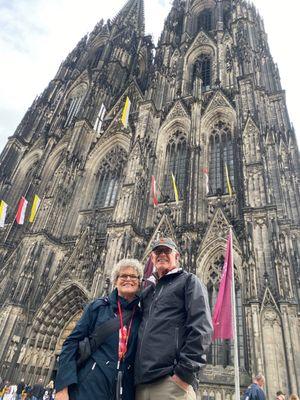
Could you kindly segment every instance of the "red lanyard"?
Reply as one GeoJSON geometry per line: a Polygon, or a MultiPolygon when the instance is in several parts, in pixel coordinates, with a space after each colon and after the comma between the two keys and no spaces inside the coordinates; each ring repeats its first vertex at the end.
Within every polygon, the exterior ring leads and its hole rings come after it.
{"type": "Polygon", "coordinates": [[[127,328],[123,323],[123,317],[121,305],[119,299],[118,301],[118,308],[120,321],[119,342],[119,348],[118,352],[119,356],[119,362],[123,360],[127,351],[128,340],[131,332],[134,314],[135,312],[135,308],[134,308],[128,330],[127,328]]]}

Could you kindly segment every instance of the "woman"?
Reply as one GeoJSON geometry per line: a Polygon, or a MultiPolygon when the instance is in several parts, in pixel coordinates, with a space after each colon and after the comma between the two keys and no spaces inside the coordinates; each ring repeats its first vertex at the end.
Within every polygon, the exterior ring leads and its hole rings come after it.
{"type": "Polygon", "coordinates": [[[88,305],[72,333],[65,341],[59,359],[59,366],[55,382],[56,400],[114,400],[119,392],[116,388],[117,379],[118,381],[123,373],[123,393],[122,400],[134,400],[133,362],[136,350],[138,328],[140,323],[141,316],[138,307],[139,298],[136,294],[139,292],[143,269],[142,265],[135,259],[123,259],[115,266],[112,272],[112,278],[115,288],[108,298],[100,298],[88,305]],[[115,331],[107,336],[84,364],[77,371],[76,359],[78,355],[79,342],[91,335],[97,327],[117,317],[121,320],[119,325],[117,322],[115,331]]]}

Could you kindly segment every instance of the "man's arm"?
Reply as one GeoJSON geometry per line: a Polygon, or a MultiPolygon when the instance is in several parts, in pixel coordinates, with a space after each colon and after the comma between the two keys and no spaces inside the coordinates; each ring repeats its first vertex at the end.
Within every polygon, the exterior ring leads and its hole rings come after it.
{"type": "Polygon", "coordinates": [[[190,275],[186,282],[185,293],[186,323],[185,322],[186,340],[180,351],[178,363],[175,368],[175,373],[180,379],[189,384],[193,382],[195,377],[194,374],[200,370],[201,366],[205,364],[206,360],[204,355],[208,350],[212,340],[213,328],[210,309],[208,301],[207,291],[205,287],[195,275],[190,275]]]}

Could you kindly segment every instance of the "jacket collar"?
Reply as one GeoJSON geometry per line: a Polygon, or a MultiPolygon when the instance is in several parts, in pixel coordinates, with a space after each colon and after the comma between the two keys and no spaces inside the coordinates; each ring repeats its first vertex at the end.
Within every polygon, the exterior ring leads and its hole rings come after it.
{"type": "Polygon", "coordinates": [[[124,309],[131,309],[136,305],[138,304],[140,299],[138,295],[136,295],[134,299],[130,302],[127,301],[127,300],[120,296],[118,296],[118,293],[117,288],[115,288],[108,297],[110,304],[114,307],[112,308],[117,309],[117,301],[119,297],[121,304],[124,309]]]}
{"type": "Polygon", "coordinates": [[[167,279],[167,277],[173,276],[177,274],[179,274],[183,272],[183,269],[181,268],[176,268],[170,271],[166,274],[160,278],[159,278],[157,273],[155,270],[153,273],[146,281],[153,285],[156,286],[159,280],[166,279],[167,279]]]}

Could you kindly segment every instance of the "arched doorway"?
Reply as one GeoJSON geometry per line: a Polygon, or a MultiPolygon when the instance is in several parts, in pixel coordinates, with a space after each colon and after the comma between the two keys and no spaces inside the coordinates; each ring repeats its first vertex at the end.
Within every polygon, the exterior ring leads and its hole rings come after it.
{"type": "Polygon", "coordinates": [[[90,296],[83,287],[79,284],[73,282],[66,287],[60,290],[47,301],[43,305],[37,313],[26,345],[24,355],[20,361],[22,366],[21,373],[28,383],[35,383],[41,377],[46,385],[56,374],[56,365],[57,357],[61,349],[63,342],[72,330],[79,319],[85,306],[89,300],[90,296]]]}
{"type": "Polygon", "coordinates": [[[56,377],[58,365],[58,360],[63,344],[67,337],[68,337],[75,327],[77,323],[81,317],[83,312],[81,309],[80,311],[67,322],[57,342],[56,348],[55,351],[55,358],[54,363],[51,374],[50,379],[54,381],[56,377]]]}

